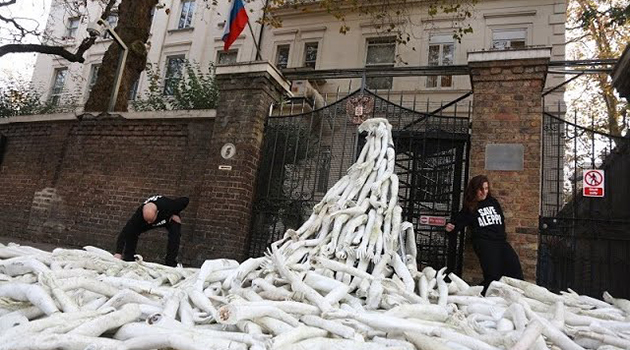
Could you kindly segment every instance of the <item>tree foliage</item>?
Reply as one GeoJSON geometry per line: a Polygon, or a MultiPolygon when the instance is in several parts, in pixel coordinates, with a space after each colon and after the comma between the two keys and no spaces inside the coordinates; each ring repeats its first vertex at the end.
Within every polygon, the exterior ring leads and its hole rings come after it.
{"type": "MultiPolygon", "coordinates": [[[[620,57],[625,47],[630,41],[630,27],[627,14],[630,4],[630,0],[571,0],[568,5],[567,18],[569,44],[568,59],[616,59],[620,57]]],[[[576,110],[581,124],[590,126],[592,123],[598,130],[620,136],[627,127],[623,121],[627,119],[629,106],[627,101],[620,99],[614,90],[610,76],[606,73],[588,74],[568,86],[574,97],[569,102],[569,110],[572,114],[576,110]]]]}
{"type": "Polygon", "coordinates": [[[159,68],[154,68],[152,64],[147,64],[147,74],[149,85],[142,97],[133,102],[134,110],[141,111],[178,110],[213,109],[216,108],[219,93],[214,76],[214,66],[210,65],[207,72],[202,72],[199,64],[190,62],[185,59],[182,78],[173,86],[173,96],[164,96],[164,80],[160,72],[159,68]]]}
{"type": "Polygon", "coordinates": [[[80,107],[79,102],[81,94],[78,92],[71,93],[65,92],[59,100],[55,103],[50,100],[42,100],[42,94],[39,89],[28,82],[18,80],[9,82],[0,87],[0,118],[4,118],[23,115],[59,113],[73,111],[80,107]]]}

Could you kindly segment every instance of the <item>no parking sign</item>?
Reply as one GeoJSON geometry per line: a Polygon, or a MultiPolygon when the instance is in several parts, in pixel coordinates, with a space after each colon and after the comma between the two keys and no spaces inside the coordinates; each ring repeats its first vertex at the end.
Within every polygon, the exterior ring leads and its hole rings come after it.
{"type": "Polygon", "coordinates": [[[604,197],[604,170],[593,169],[591,170],[585,170],[583,177],[583,197],[604,197]]]}

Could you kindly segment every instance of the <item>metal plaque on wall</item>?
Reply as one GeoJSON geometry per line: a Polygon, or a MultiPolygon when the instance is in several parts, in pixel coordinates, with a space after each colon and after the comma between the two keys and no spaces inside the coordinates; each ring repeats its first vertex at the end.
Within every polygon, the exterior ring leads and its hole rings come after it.
{"type": "Polygon", "coordinates": [[[487,144],[485,152],[485,169],[488,170],[511,171],[522,171],[524,167],[524,145],[520,144],[487,144]]]}

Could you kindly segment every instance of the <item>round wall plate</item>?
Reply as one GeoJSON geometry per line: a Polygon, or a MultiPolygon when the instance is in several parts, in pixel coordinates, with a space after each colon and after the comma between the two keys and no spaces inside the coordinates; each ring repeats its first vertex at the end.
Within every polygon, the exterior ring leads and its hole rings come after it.
{"type": "Polygon", "coordinates": [[[236,153],[236,148],[234,144],[230,143],[227,143],[222,146],[221,150],[221,154],[222,158],[226,159],[231,159],[236,153]]]}

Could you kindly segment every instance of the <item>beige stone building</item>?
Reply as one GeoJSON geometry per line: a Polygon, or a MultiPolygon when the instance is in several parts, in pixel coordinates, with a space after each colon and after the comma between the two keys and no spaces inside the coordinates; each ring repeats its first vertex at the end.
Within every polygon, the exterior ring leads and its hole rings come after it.
{"type": "MultiPolygon", "coordinates": [[[[226,15],[229,10],[229,3],[221,0],[217,6],[211,6],[211,1],[191,0],[168,0],[165,7],[154,11],[149,44],[148,62],[160,70],[163,78],[176,77],[181,71],[181,58],[199,63],[205,72],[210,62],[225,63],[250,61],[255,59],[256,51],[250,32],[246,30],[236,41],[228,53],[223,52],[223,43],[221,39],[226,15]]],[[[78,98],[80,103],[87,100],[88,92],[96,81],[96,76],[104,54],[113,39],[105,33],[85,55],[86,60],[85,64],[71,63],[58,57],[49,55],[39,55],[35,66],[32,81],[42,91],[45,98],[61,102],[70,98],[78,98]]],[[[70,51],[74,51],[84,37],[88,36],[87,29],[88,25],[100,16],[102,9],[100,2],[92,1],[88,2],[89,8],[83,8],[81,16],[69,13],[61,0],[53,0],[46,28],[55,41],[62,44],[70,51]]],[[[252,28],[255,33],[260,33],[260,25],[254,22],[263,2],[262,0],[248,4],[248,8],[254,12],[250,15],[252,28]]],[[[139,81],[128,98],[134,99],[148,87],[147,74],[143,72],[139,81]]],[[[108,21],[113,28],[117,22],[117,14],[115,8],[108,21]]]]}
{"type": "MultiPolygon", "coordinates": [[[[284,23],[281,28],[263,27],[255,22],[261,17],[262,0],[247,3],[253,32],[260,42],[262,58],[290,71],[333,69],[343,69],[379,66],[386,70],[390,67],[449,65],[467,65],[467,52],[497,48],[519,48],[529,46],[552,46],[552,61],[562,61],[565,57],[565,0],[482,0],[474,7],[473,16],[469,20],[474,33],[465,35],[460,43],[452,38],[452,31],[456,19],[439,14],[434,17],[429,17],[423,1],[411,1],[407,15],[396,24],[410,35],[410,43],[398,45],[394,37],[376,29],[368,17],[350,16],[345,20],[350,30],[345,34],[339,33],[340,23],[335,18],[315,7],[308,12],[287,8],[277,13],[284,23]]],[[[228,52],[222,52],[221,34],[230,4],[223,0],[215,8],[200,0],[174,0],[165,2],[169,12],[156,9],[151,30],[149,61],[158,68],[165,79],[176,78],[181,70],[181,58],[198,62],[205,68],[210,61],[219,64],[250,61],[256,59],[256,48],[250,32],[247,27],[228,52]]],[[[113,40],[105,34],[86,54],[86,64],[70,64],[65,60],[49,55],[39,55],[32,80],[44,93],[44,97],[55,101],[72,96],[80,96],[78,102],[84,101],[95,80],[103,54],[113,40]]],[[[396,96],[402,92],[405,99],[418,98],[435,102],[448,101],[470,90],[470,77],[465,76],[424,76],[366,79],[368,89],[388,90],[389,95],[396,96]]],[[[89,6],[80,17],[68,13],[60,1],[54,0],[47,25],[49,31],[70,50],[74,49],[87,34],[86,28],[100,13],[98,2],[89,2],[89,6]]],[[[310,80],[312,84],[330,102],[338,97],[337,92],[346,93],[361,87],[361,79],[310,80]]],[[[134,98],[148,87],[147,74],[143,73],[130,98],[134,98]]],[[[547,88],[560,84],[565,78],[561,75],[549,75],[546,84],[547,88]]],[[[560,91],[546,98],[549,105],[562,100],[564,92],[560,91]]],[[[113,27],[117,19],[115,11],[108,20],[113,27]]]]}

